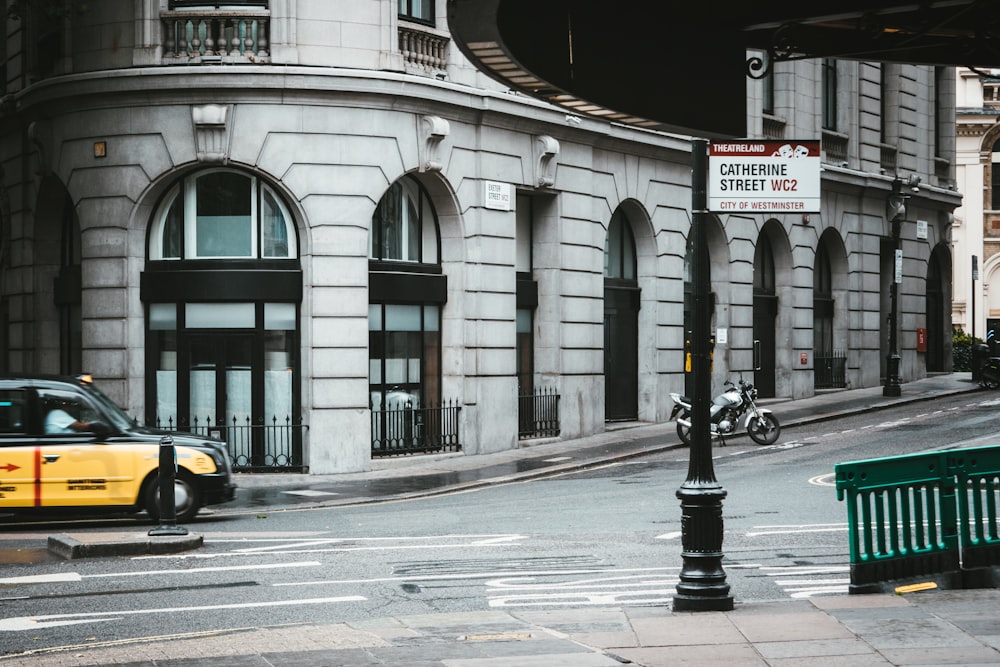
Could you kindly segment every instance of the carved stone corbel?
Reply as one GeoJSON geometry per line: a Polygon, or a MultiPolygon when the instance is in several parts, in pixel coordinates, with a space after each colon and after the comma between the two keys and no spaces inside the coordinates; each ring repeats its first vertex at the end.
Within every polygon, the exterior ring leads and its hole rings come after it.
{"type": "Polygon", "coordinates": [[[228,162],[230,138],[228,128],[228,106],[222,105],[204,105],[192,107],[192,118],[195,132],[197,159],[202,162],[226,164],[228,162]]]}
{"type": "Polygon", "coordinates": [[[535,183],[537,187],[544,188],[553,187],[555,180],[555,170],[557,162],[556,158],[560,149],[560,144],[556,139],[548,135],[537,135],[534,139],[534,151],[535,183]]]}
{"type": "Polygon", "coordinates": [[[422,116],[418,141],[419,159],[420,163],[419,172],[440,171],[443,166],[438,153],[441,141],[448,135],[450,128],[448,121],[438,116],[422,116]]]}

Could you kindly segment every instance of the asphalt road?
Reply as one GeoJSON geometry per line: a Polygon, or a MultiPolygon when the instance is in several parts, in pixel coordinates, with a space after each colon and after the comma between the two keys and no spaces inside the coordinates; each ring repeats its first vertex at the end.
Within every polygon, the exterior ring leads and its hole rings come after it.
{"type": "MultiPolygon", "coordinates": [[[[602,468],[427,499],[350,507],[238,513],[208,517],[188,527],[206,537],[203,549],[175,556],[54,561],[39,548],[41,538],[55,532],[131,527],[144,533],[149,526],[135,523],[17,524],[0,533],[0,655],[37,651],[42,665],[45,648],[165,636],[185,637],[212,630],[307,622],[333,622],[377,617],[477,610],[670,604],[681,563],[680,510],[675,494],[687,472],[686,450],[680,449],[602,468]]],[[[996,441],[1000,400],[978,393],[787,429],[777,445],[760,448],[742,437],[715,451],[716,476],[729,493],[724,503],[726,572],[737,603],[845,592],[849,579],[844,507],[836,501],[832,475],[835,462],[950,446],[989,444],[996,441]]]]}

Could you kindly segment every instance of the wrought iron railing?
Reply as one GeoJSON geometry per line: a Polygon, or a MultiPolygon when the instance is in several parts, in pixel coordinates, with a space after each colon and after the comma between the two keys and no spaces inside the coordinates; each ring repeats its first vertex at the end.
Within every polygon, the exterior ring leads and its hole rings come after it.
{"type": "Polygon", "coordinates": [[[383,410],[372,409],[372,444],[371,453],[373,457],[461,450],[459,419],[461,407],[457,401],[448,401],[436,407],[415,407],[411,401],[397,404],[390,404],[383,410]]]}
{"type": "Polygon", "coordinates": [[[519,394],[518,401],[518,439],[545,437],[557,437],[560,433],[559,403],[560,395],[555,387],[536,388],[532,394],[519,394]]]}
{"type": "Polygon", "coordinates": [[[846,353],[842,351],[834,351],[831,356],[814,355],[814,389],[825,389],[846,388],[846,353]]]}
{"type": "Polygon", "coordinates": [[[160,12],[163,38],[163,64],[214,63],[270,63],[270,46],[268,41],[270,29],[270,10],[248,8],[244,9],[220,9],[165,11],[160,12]]]}
{"type": "Polygon", "coordinates": [[[162,421],[158,419],[155,428],[170,431],[184,431],[226,442],[236,472],[307,472],[303,452],[304,438],[309,425],[293,423],[290,417],[280,420],[275,416],[270,419],[270,423],[252,424],[249,416],[239,420],[235,415],[229,423],[219,424],[209,416],[204,418],[195,417],[188,428],[179,429],[171,417],[162,421]]]}

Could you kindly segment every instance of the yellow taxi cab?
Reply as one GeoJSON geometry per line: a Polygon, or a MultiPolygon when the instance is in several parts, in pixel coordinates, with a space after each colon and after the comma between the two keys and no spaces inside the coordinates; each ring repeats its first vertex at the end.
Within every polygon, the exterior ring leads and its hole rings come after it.
{"type": "MultiPolygon", "coordinates": [[[[90,376],[0,376],[0,513],[67,512],[78,513],[137,512],[145,510],[155,524],[159,519],[159,487],[158,476],[160,441],[167,432],[141,427],[93,385],[90,376]]],[[[231,458],[222,442],[183,433],[171,432],[176,458],[175,489],[176,521],[189,522],[203,506],[228,502],[235,497],[231,458]]]]}

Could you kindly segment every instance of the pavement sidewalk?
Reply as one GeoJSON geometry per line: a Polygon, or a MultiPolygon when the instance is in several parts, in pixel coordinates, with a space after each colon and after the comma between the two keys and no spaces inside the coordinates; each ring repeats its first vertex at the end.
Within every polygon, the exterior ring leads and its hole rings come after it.
{"type": "MultiPolygon", "coordinates": [[[[394,666],[423,667],[609,667],[627,664],[654,667],[673,665],[809,665],[1000,665],[1000,592],[994,589],[931,590],[901,595],[855,595],[756,603],[737,602],[732,612],[673,612],[669,606],[572,606],[511,611],[502,609],[462,613],[380,618],[339,624],[263,626],[169,641],[88,647],[36,656],[0,657],[0,664],[58,667],[122,664],[132,667],[394,666]]],[[[342,475],[242,475],[238,485],[262,507],[307,503],[334,505],[440,493],[599,464],[680,446],[671,423],[634,426],[576,440],[532,444],[512,451],[479,456],[441,455],[375,461],[370,472],[342,475]]],[[[880,387],[823,393],[803,400],[767,402],[786,426],[965,392],[980,391],[968,373],[954,373],[903,384],[900,398],[884,398],[880,387]]]]}

